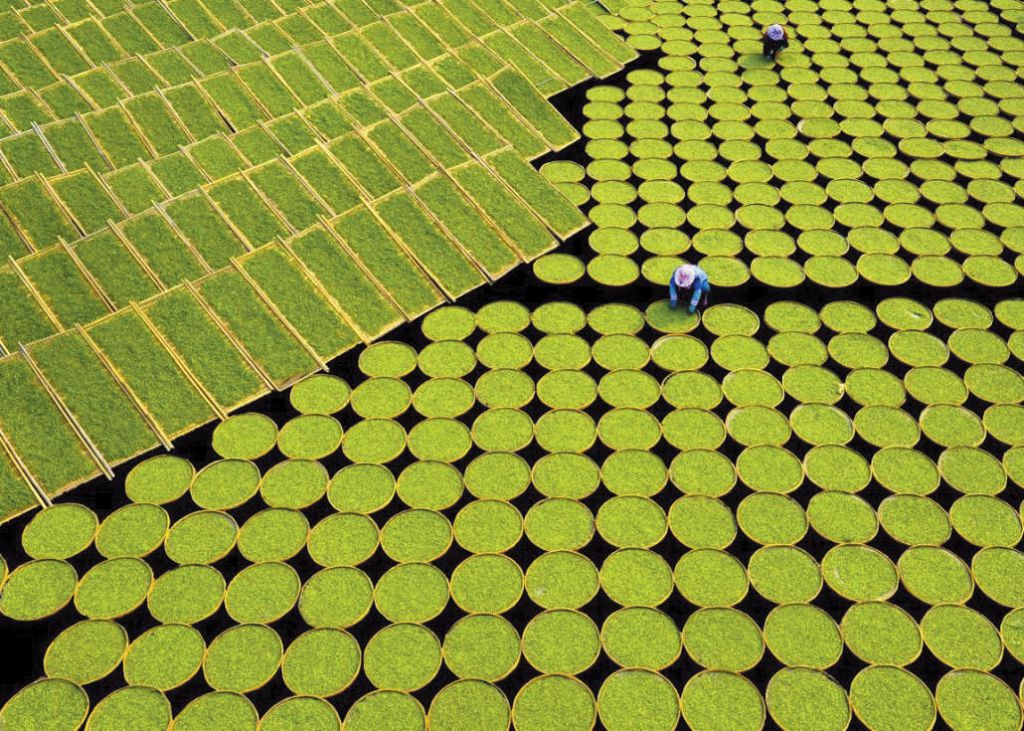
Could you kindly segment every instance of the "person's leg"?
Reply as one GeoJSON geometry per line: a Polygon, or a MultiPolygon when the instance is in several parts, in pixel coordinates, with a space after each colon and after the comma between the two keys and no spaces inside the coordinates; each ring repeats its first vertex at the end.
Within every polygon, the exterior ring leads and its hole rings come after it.
{"type": "Polygon", "coordinates": [[[695,282],[693,287],[688,309],[691,314],[695,312],[700,302],[703,290],[699,283],[695,282]]]}
{"type": "Polygon", "coordinates": [[[703,290],[703,301],[702,305],[705,309],[709,306],[710,298],[711,288],[709,284],[705,284],[703,290]]]}
{"type": "Polygon", "coordinates": [[[670,278],[669,286],[670,302],[670,308],[675,309],[678,304],[678,293],[676,285],[674,276],[670,278]]]}

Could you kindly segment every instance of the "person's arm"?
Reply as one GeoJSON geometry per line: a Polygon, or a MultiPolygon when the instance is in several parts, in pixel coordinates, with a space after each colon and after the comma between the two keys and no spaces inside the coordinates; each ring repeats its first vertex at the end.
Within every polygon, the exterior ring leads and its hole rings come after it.
{"type": "Polygon", "coordinates": [[[675,278],[674,273],[671,278],[669,283],[670,297],[670,306],[675,307],[677,304],[678,296],[677,287],[675,282],[675,278]]]}
{"type": "Polygon", "coordinates": [[[692,289],[692,293],[689,305],[689,313],[693,314],[700,301],[702,295],[703,289],[696,280],[692,289]]]}

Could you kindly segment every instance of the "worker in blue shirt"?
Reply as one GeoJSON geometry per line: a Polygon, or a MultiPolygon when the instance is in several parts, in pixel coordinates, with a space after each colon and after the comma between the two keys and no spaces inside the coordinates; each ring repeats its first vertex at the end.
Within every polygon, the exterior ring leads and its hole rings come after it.
{"type": "Polygon", "coordinates": [[[767,27],[763,34],[763,55],[770,60],[774,61],[777,54],[788,46],[788,33],[782,25],[776,23],[767,27]]]}
{"type": "Polygon", "coordinates": [[[683,264],[674,271],[669,283],[670,303],[670,308],[675,310],[678,306],[678,292],[679,288],[692,290],[688,310],[692,315],[700,303],[707,307],[711,289],[707,273],[698,265],[683,264]]]}

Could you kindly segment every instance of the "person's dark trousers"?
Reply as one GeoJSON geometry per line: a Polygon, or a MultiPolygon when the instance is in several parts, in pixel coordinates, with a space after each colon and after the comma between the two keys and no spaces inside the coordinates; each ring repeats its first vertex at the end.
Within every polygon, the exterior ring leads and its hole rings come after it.
{"type": "Polygon", "coordinates": [[[764,56],[773,60],[774,60],[778,52],[785,48],[786,44],[785,40],[775,41],[769,38],[765,37],[763,41],[763,52],[764,56]]]}

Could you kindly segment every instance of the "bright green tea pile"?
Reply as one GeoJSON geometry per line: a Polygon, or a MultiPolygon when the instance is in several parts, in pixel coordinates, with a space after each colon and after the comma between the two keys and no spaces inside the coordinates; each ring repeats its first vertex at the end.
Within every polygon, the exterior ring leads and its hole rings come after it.
{"type": "Polygon", "coordinates": [[[760,313],[723,303],[694,318],[657,301],[645,311],[614,303],[588,311],[559,302],[529,310],[512,302],[438,309],[422,323],[427,346],[381,341],[360,354],[357,377],[314,376],[291,389],[295,417],[277,424],[255,413],[232,417],[215,430],[212,445],[224,459],[203,465],[164,455],[141,463],[126,480],[131,503],[99,520],[89,508],[65,503],[38,513],[21,536],[31,562],[12,567],[0,599],[0,613],[28,623],[72,605],[81,619],[53,638],[44,658],[45,678],[21,690],[0,713],[10,728],[31,727],[58,706],[69,729],[88,715],[92,727],[225,724],[228,717],[245,729],[291,713],[318,728],[424,728],[462,728],[470,716],[486,729],[589,729],[674,728],[680,717],[693,729],[760,728],[767,718],[790,729],[844,729],[855,714],[870,728],[929,729],[939,716],[956,729],[1016,728],[1022,719],[1018,698],[1000,667],[1024,660],[1024,559],[1018,502],[1024,479],[1024,382],[1020,374],[1024,300],[1005,300],[992,310],[964,300],[944,299],[932,307],[893,297],[873,310],[852,302],[835,302],[820,310],[782,301],[760,313]],[[208,692],[182,708],[164,695],[197,676],[208,692]],[[90,708],[83,687],[123,675],[124,685],[90,708]],[[132,637],[117,621],[138,610],[157,624],[132,637]],[[93,545],[101,558],[79,576],[68,561],[93,545]],[[941,679],[933,687],[915,673],[915,661],[928,655],[941,679]],[[270,685],[274,705],[256,708],[244,695],[270,685]],[[212,637],[203,630],[215,615],[230,626],[212,637]],[[844,686],[829,673],[841,661],[852,682],[844,686]],[[768,667],[766,686],[744,675],[768,667]],[[162,551],[176,568],[152,570],[162,551]]]}

